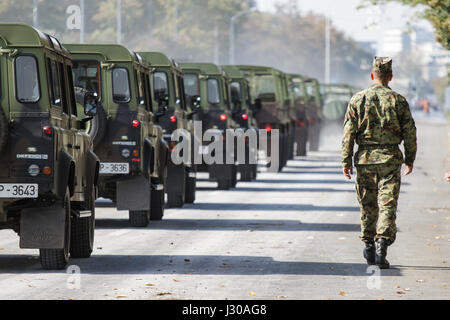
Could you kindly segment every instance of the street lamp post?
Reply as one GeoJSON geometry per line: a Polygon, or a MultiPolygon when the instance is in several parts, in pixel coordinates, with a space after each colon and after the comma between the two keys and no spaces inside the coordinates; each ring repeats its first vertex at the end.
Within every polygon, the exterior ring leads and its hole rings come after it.
{"type": "Polygon", "coordinates": [[[235,52],[234,44],[235,40],[235,20],[242,16],[250,13],[256,10],[256,8],[250,8],[252,9],[245,10],[238,13],[232,16],[230,20],[230,35],[229,40],[230,38],[229,51],[229,64],[234,64],[235,56],[234,58],[235,52]]]}
{"type": "Polygon", "coordinates": [[[121,0],[117,0],[117,43],[120,44],[121,44],[122,25],[122,5],[121,0]]]}

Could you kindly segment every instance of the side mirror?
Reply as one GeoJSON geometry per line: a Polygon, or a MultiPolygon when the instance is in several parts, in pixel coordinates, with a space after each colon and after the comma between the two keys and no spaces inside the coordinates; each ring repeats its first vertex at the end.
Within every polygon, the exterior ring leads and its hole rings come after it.
{"type": "Polygon", "coordinates": [[[87,121],[92,120],[93,117],[97,115],[97,109],[99,102],[99,98],[96,92],[86,92],[84,95],[84,104],[83,102],[84,114],[89,117],[87,119],[83,119],[83,121],[87,121]]]}
{"type": "Polygon", "coordinates": [[[198,95],[196,95],[192,97],[191,102],[191,106],[194,112],[196,112],[200,109],[201,101],[201,97],[198,95]]]}
{"type": "Polygon", "coordinates": [[[167,110],[168,109],[169,101],[169,96],[165,94],[164,95],[160,95],[157,100],[158,102],[159,109],[163,109],[167,110]]]}

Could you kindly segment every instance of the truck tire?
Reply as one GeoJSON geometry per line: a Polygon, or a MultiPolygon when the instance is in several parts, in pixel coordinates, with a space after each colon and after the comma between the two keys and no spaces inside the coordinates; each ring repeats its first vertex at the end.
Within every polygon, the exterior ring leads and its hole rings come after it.
{"type": "Polygon", "coordinates": [[[8,134],[8,121],[4,112],[1,106],[0,107],[0,152],[2,152],[6,146],[7,142],[8,134]]]}
{"type": "Polygon", "coordinates": [[[132,227],[147,227],[150,221],[150,213],[147,209],[146,211],[129,211],[129,222],[132,227]]]}
{"type": "Polygon", "coordinates": [[[151,202],[150,219],[152,221],[161,221],[164,215],[164,207],[165,203],[164,201],[165,191],[164,189],[162,190],[152,190],[151,202]]]}
{"type": "Polygon", "coordinates": [[[227,179],[218,179],[218,190],[229,190],[231,187],[231,180],[227,179]]]}
{"type": "Polygon", "coordinates": [[[258,165],[257,164],[253,164],[255,165],[252,165],[252,169],[253,173],[252,176],[252,180],[256,180],[257,178],[258,169],[258,165]]]}
{"type": "Polygon", "coordinates": [[[91,211],[91,217],[79,218],[76,213],[72,218],[71,225],[71,240],[70,253],[71,257],[76,258],[89,258],[92,254],[94,243],[95,217],[95,187],[93,187],[93,193],[90,198],[87,202],[86,209],[91,211]]]}
{"type": "Polygon", "coordinates": [[[191,204],[195,202],[196,192],[196,178],[194,177],[189,177],[189,175],[186,179],[185,196],[185,203],[191,204]]]}
{"type": "Polygon", "coordinates": [[[253,171],[253,167],[247,166],[246,165],[245,170],[241,171],[241,174],[240,181],[247,182],[249,182],[253,180],[253,175],[254,175],[253,171]]]}
{"type": "Polygon", "coordinates": [[[236,187],[238,181],[237,178],[237,166],[235,165],[232,166],[231,181],[231,187],[234,188],[236,187]]]}
{"type": "Polygon", "coordinates": [[[185,202],[185,195],[183,194],[172,193],[168,193],[168,207],[171,208],[182,208],[185,202]]]}
{"type": "Polygon", "coordinates": [[[64,200],[62,201],[62,205],[65,210],[66,217],[65,228],[65,233],[64,248],[60,249],[40,249],[40,262],[43,269],[50,270],[57,270],[64,269],[67,264],[69,259],[70,245],[71,235],[70,237],[71,229],[71,216],[70,193],[69,189],[67,186],[64,200]]]}

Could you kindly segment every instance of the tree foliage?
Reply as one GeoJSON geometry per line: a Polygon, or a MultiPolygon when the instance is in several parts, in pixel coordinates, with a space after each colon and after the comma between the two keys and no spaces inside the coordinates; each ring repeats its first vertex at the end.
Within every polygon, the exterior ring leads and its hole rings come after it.
{"type": "Polygon", "coordinates": [[[420,16],[430,21],[434,28],[435,29],[436,39],[442,46],[448,50],[450,50],[450,43],[449,39],[450,31],[450,0],[362,0],[363,4],[367,4],[376,5],[388,2],[396,2],[411,6],[412,7],[423,6],[424,10],[420,16]]]}
{"type": "MultiPolygon", "coordinates": [[[[147,51],[161,51],[180,61],[209,61],[224,64],[229,63],[230,22],[232,16],[255,6],[255,0],[122,0],[122,43],[134,50],[147,51]]],[[[309,14],[305,15],[292,3],[280,5],[275,13],[253,13],[243,15],[236,19],[235,56],[235,63],[257,64],[273,66],[288,72],[296,72],[323,79],[324,69],[325,33],[325,17],[309,14]]],[[[366,67],[370,62],[371,56],[363,50],[352,40],[332,27],[331,37],[332,43],[332,72],[334,81],[344,81],[361,85],[361,79],[366,78],[366,67]]],[[[90,43],[115,43],[117,38],[117,0],[85,0],[85,42],[90,43]]],[[[39,29],[54,35],[63,43],[78,42],[80,38],[78,30],[67,30],[66,23],[68,16],[66,10],[69,5],[78,4],[78,0],[39,0],[39,29]]],[[[0,0],[0,21],[32,24],[33,0],[0,0]]]]}

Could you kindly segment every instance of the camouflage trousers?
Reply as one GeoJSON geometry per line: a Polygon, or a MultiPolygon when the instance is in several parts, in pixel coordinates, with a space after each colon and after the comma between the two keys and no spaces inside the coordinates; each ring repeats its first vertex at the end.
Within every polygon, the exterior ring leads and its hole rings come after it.
{"type": "Polygon", "coordinates": [[[401,165],[383,164],[377,165],[363,165],[357,166],[356,191],[361,210],[361,240],[365,242],[374,240],[380,238],[386,238],[391,245],[396,239],[396,214],[401,182],[401,165]]]}

